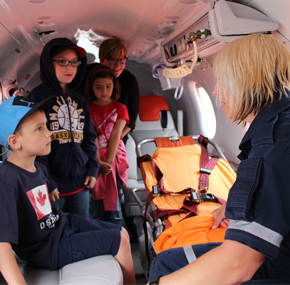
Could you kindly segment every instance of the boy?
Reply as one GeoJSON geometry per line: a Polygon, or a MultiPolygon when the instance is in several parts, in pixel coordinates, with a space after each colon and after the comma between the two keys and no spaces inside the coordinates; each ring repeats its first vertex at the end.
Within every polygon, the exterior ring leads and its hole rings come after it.
{"type": "Polygon", "coordinates": [[[75,90],[82,81],[85,74],[86,66],[86,51],[80,47],[76,46],[73,42],[66,38],[56,38],[51,40],[45,45],[40,58],[40,76],[42,83],[31,91],[27,97],[35,102],[39,102],[47,98],[51,95],[57,95],[57,102],[47,114],[47,127],[52,133],[51,151],[49,155],[38,157],[37,160],[46,166],[48,172],[50,184],[50,191],[57,189],[59,192],[60,199],[59,199],[57,190],[52,198],[52,206],[66,212],[80,215],[84,217],[89,217],[89,189],[93,188],[96,182],[99,166],[96,157],[97,150],[95,144],[96,135],[90,119],[89,109],[85,98],[77,92],[75,90]]]}
{"type": "Polygon", "coordinates": [[[13,254],[12,248],[21,259],[34,266],[54,270],[67,264],[95,256],[106,254],[112,254],[120,264],[123,274],[125,283],[134,284],[135,282],[133,261],[130,252],[130,246],[128,234],[124,229],[117,225],[95,220],[85,219],[75,214],[66,214],[56,209],[52,209],[48,196],[52,197],[55,193],[48,194],[49,184],[46,168],[35,160],[36,156],[48,155],[50,151],[51,133],[46,126],[47,121],[44,111],[50,110],[56,101],[56,97],[52,96],[37,104],[22,96],[14,96],[0,104],[0,144],[11,150],[11,156],[0,165],[0,271],[9,284],[24,284],[25,282],[19,270],[13,254]]]}

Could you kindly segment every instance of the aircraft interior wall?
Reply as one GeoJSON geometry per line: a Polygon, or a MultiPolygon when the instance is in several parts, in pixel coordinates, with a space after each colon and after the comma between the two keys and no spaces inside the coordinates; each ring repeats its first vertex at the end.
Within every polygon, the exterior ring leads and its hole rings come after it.
{"type": "MultiPolygon", "coordinates": [[[[201,117],[198,114],[197,107],[192,99],[190,90],[192,82],[196,82],[206,90],[212,102],[216,117],[216,121],[217,127],[215,136],[213,138],[225,152],[225,154],[230,161],[236,163],[240,162],[236,157],[239,152],[238,145],[246,130],[241,126],[231,125],[224,116],[224,112],[217,104],[216,99],[212,92],[215,84],[215,80],[212,69],[212,64],[214,56],[207,59],[208,65],[206,69],[197,66],[191,75],[187,76],[184,80],[184,88],[183,95],[179,101],[174,99],[174,89],[162,91],[159,80],[152,77],[151,67],[148,63],[140,64],[134,61],[134,58],[128,62],[126,68],[136,76],[139,84],[141,95],[161,95],[165,97],[169,105],[175,124],[177,123],[177,110],[180,109],[184,111],[184,135],[195,135],[201,133],[200,124],[201,117]]],[[[13,2],[10,6],[0,10],[1,21],[0,30],[1,39],[0,54],[0,76],[2,85],[7,80],[12,80],[17,79],[19,86],[30,90],[40,82],[38,69],[39,54],[42,48],[42,40],[26,33],[31,27],[31,23],[23,16],[16,18],[13,13],[20,15],[21,8],[13,2]],[[25,24],[26,30],[21,28],[21,24],[25,24]]],[[[263,12],[273,20],[279,22],[279,32],[274,32],[274,36],[278,38],[290,49],[290,45],[288,33],[289,21],[288,14],[290,3],[284,0],[238,0],[234,1],[254,8],[263,12]]],[[[43,35],[44,42],[48,41],[48,37],[54,37],[55,35],[43,35]]]]}

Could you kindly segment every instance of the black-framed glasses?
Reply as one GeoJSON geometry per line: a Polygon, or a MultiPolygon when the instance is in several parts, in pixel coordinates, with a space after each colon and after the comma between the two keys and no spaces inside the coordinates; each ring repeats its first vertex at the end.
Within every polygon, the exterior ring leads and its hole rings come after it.
{"type": "Polygon", "coordinates": [[[59,66],[66,67],[69,65],[70,62],[71,66],[75,67],[79,67],[81,65],[81,61],[79,61],[75,60],[75,61],[64,60],[58,59],[60,60],[51,60],[57,62],[59,66]]]}
{"type": "Polygon", "coordinates": [[[125,57],[121,59],[107,59],[109,63],[109,64],[114,65],[118,62],[123,65],[126,64],[126,63],[128,59],[129,58],[125,57]]]}

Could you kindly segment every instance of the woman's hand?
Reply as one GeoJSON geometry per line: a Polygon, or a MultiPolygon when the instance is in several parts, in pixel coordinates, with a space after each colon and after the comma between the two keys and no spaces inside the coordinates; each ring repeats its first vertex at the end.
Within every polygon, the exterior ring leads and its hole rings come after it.
{"type": "Polygon", "coordinates": [[[225,204],[220,207],[214,210],[212,213],[215,220],[212,226],[212,229],[215,229],[219,227],[219,225],[224,226],[222,227],[227,227],[229,223],[229,218],[228,220],[225,216],[225,212],[226,204],[225,204]]]}

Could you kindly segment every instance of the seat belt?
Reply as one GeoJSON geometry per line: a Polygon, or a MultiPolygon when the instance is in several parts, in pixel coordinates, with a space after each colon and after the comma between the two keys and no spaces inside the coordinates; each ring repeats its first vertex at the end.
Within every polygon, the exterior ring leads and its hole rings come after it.
{"type": "Polygon", "coordinates": [[[212,194],[208,193],[207,192],[209,188],[209,176],[214,168],[216,164],[219,159],[217,158],[213,158],[209,159],[208,148],[207,150],[208,142],[208,138],[204,137],[205,136],[200,135],[198,139],[198,141],[201,146],[201,151],[200,168],[199,172],[201,173],[199,180],[199,196],[200,194],[202,200],[205,201],[213,201],[213,202],[217,201],[222,205],[226,203],[223,199],[216,197],[212,194]]]}
{"type": "Polygon", "coordinates": [[[163,129],[166,129],[168,124],[168,120],[167,111],[161,111],[161,125],[163,129]]]}

